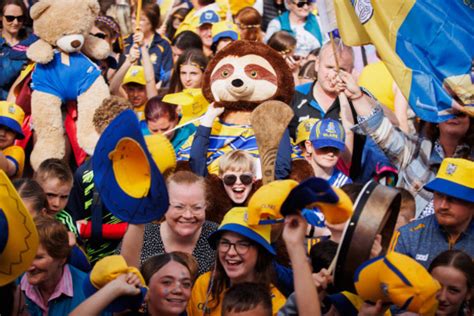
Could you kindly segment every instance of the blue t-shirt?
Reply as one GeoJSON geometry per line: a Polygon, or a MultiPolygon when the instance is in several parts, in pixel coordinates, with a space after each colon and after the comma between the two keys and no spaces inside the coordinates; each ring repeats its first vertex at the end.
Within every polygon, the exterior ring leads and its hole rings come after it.
{"type": "Polygon", "coordinates": [[[78,96],[86,92],[101,74],[99,67],[82,53],[77,53],[65,54],[69,59],[61,57],[61,52],[55,52],[53,60],[47,64],[37,64],[32,75],[32,89],[54,95],[63,101],[76,100],[78,96]]]}

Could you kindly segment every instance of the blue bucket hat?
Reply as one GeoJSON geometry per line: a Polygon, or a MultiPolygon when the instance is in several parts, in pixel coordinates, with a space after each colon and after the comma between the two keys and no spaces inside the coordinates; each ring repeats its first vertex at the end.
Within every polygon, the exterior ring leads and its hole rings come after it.
{"type": "Polygon", "coordinates": [[[345,133],[342,125],[339,121],[332,119],[322,119],[315,124],[311,130],[309,139],[311,142],[314,148],[318,149],[326,147],[333,147],[338,149],[343,152],[345,148],[345,133]]]}
{"type": "Polygon", "coordinates": [[[248,225],[248,209],[245,207],[235,207],[228,211],[224,217],[217,231],[213,232],[208,238],[208,242],[213,249],[217,249],[217,244],[223,232],[233,232],[243,236],[253,241],[261,246],[271,254],[276,256],[276,253],[270,243],[271,225],[248,225]]]}
{"type": "Polygon", "coordinates": [[[94,181],[103,202],[113,215],[125,222],[136,224],[142,224],[161,219],[168,208],[169,202],[165,181],[148,149],[135,113],[131,110],[125,110],[114,119],[105,130],[99,140],[93,155],[93,163],[94,181]]]}

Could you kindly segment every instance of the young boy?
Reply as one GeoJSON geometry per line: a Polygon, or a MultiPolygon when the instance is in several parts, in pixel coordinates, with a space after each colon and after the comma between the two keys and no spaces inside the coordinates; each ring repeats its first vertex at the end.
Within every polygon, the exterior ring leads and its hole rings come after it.
{"type": "Polygon", "coordinates": [[[59,221],[66,225],[69,231],[77,234],[77,228],[70,214],[64,210],[68,202],[69,197],[73,184],[73,175],[68,165],[62,160],[54,158],[50,158],[42,162],[35,174],[35,180],[38,182],[45,192],[48,204],[48,213],[53,216],[59,221]]]}
{"type": "Polygon", "coordinates": [[[225,293],[222,306],[222,316],[272,316],[272,301],[271,294],[268,288],[260,284],[245,282],[231,286],[225,293]]]}
{"type": "Polygon", "coordinates": [[[305,141],[306,150],[308,155],[312,155],[309,161],[313,168],[316,177],[319,177],[327,180],[332,186],[341,187],[345,184],[352,183],[352,180],[335,167],[342,153],[345,149],[345,133],[342,124],[338,121],[331,119],[322,119],[315,124],[311,130],[309,140],[305,141]]]}
{"type": "Polygon", "coordinates": [[[24,113],[22,109],[13,103],[5,101],[0,101],[0,170],[4,171],[10,179],[15,178],[21,178],[23,171],[25,158],[25,154],[23,148],[14,145],[15,139],[23,139],[24,135],[22,131],[22,125],[24,117],[24,113]]]}

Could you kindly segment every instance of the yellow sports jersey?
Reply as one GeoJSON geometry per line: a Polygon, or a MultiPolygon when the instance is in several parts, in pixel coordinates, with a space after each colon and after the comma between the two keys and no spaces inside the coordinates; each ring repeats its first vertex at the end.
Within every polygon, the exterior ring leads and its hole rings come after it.
{"type": "MultiPolygon", "coordinates": [[[[204,309],[207,302],[211,299],[207,297],[209,281],[210,281],[211,272],[207,272],[199,277],[196,281],[193,287],[191,297],[188,304],[187,311],[188,316],[221,316],[221,311],[224,294],[222,292],[220,299],[220,304],[216,307],[211,310],[206,307],[206,311],[204,314],[204,309]]],[[[285,305],[286,299],[283,294],[280,293],[276,287],[272,286],[271,287],[272,305],[273,315],[277,315],[278,311],[285,305]]]]}
{"type": "Polygon", "coordinates": [[[142,105],[138,107],[134,107],[133,109],[136,114],[139,121],[141,121],[145,120],[145,115],[144,113],[145,105],[142,105]]]}
{"type": "Polygon", "coordinates": [[[25,161],[25,155],[24,151],[22,147],[13,145],[6,148],[2,150],[2,151],[6,158],[14,163],[16,167],[16,171],[15,175],[10,178],[18,178],[22,177],[25,161]]]}
{"type": "MultiPolygon", "coordinates": [[[[207,152],[207,160],[208,172],[214,174],[218,174],[219,166],[219,159],[227,152],[238,149],[248,151],[253,157],[259,157],[259,154],[256,140],[254,132],[250,125],[227,124],[220,121],[214,121],[209,139],[209,146],[207,152]]],[[[189,161],[191,146],[195,136],[192,136],[185,142],[178,153],[178,160],[189,161]]]]}
{"type": "Polygon", "coordinates": [[[379,61],[368,65],[364,67],[358,79],[358,84],[366,89],[377,98],[377,100],[386,106],[393,111],[394,109],[394,101],[395,95],[393,90],[393,86],[394,80],[392,76],[383,62],[379,61]]]}

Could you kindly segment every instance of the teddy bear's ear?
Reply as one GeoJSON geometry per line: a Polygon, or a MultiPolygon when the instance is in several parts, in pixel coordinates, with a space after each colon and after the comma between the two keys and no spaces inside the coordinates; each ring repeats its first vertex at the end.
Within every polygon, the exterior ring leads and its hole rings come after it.
{"type": "Polygon", "coordinates": [[[88,5],[94,15],[98,15],[100,12],[100,8],[99,4],[97,0],[88,0],[88,5]]]}
{"type": "Polygon", "coordinates": [[[51,1],[49,0],[42,0],[33,5],[30,11],[30,15],[33,20],[35,20],[41,16],[51,5],[51,1]]]}

